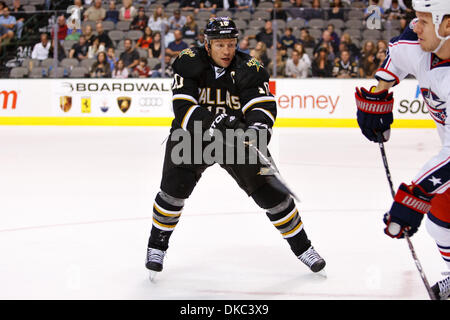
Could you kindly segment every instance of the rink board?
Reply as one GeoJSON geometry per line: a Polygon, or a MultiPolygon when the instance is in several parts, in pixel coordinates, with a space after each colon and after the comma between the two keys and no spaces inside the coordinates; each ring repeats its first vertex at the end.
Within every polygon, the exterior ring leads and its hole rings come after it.
{"type": "MultiPolygon", "coordinates": [[[[11,80],[0,80],[0,125],[54,125],[159,126],[169,126],[173,118],[172,104],[171,79],[13,79],[11,80]]],[[[362,86],[367,88],[376,84],[376,80],[312,79],[272,79],[268,85],[277,100],[278,110],[277,120],[275,126],[282,127],[342,127],[353,128],[357,127],[354,97],[355,87],[362,86]]],[[[405,80],[394,88],[395,105],[394,110],[394,127],[403,128],[432,128],[436,126],[428,114],[427,106],[421,96],[416,80],[405,80]]]]}

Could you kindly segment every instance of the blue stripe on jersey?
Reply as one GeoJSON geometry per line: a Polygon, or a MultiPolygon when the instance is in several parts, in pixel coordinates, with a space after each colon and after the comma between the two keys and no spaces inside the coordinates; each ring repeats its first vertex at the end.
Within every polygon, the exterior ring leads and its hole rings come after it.
{"type": "MultiPolygon", "coordinates": [[[[429,211],[427,215],[429,219],[437,225],[447,229],[450,229],[450,223],[443,221],[439,219],[432,214],[432,211],[429,211]]],[[[433,210],[432,208],[431,210],[433,210]]]]}
{"type": "Polygon", "coordinates": [[[427,193],[433,193],[438,189],[447,183],[450,179],[450,162],[447,162],[446,164],[437,169],[438,170],[433,171],[423,178],[422,179],[418,185],[422,187],[427,193]]]}

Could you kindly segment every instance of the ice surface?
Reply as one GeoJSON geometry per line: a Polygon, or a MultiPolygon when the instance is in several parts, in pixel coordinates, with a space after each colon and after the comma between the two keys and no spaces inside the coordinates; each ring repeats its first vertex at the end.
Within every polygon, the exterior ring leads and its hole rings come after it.
{"type": "MultiPolygon", "coordinates": [[[[298,205],[306,230],[316,249],[327,261],[327,278],[312,274],[292,253],[287,244],[265,215],[218,165],[207,170],[187,202],[180,221],[172,237],[163,272],[151,283],[144,265],[147,242],[151,225],[152,204],[160,182],[165,139],[169,128],[147,127],[79,127],[7,126],[0,129],[0,299],[312,299],[429,299],[404,240],[393,240],[383,234],[382,215],[391,206],[391,197],[378,146],[365,140],[358,129],[300,128],[296,129],[276,128],[271,148],[283,177],[301,199],[298,205]]],[[[440,143],[436,131],[429,129],[398,129],[393,131],[386,148],[394,184],[411,181],[425,162],[438,152],[440,143]]],[[[424,226],[411,238],[431,284],[440,279],[445,266],[424,226]]]]}

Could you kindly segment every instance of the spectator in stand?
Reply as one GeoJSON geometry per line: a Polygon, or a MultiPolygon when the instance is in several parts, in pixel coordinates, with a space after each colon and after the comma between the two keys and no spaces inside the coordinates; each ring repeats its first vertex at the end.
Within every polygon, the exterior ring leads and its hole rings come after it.
{"type": "Polygon", "coordinates": [[[330,3],[330,8],[328,11],[328,19],[339,19],[344,20],[344,7],[341,0],[333,0],[331,4],[330,3]]]}
{"type": "Polygon", "coordinates": [[[291,27],[286,27],[284,31],[284,35],[281,38],[279,43],[280,45],[281,46],[287,49],[293,48],[295,44],[297,41],[295,37],[292,33],[293,31],[291,27]]]}
{"type": "Polygon", "coordinates": [[[381,51],[379,50],[386,52],[388,48],[388,44],[386,40],[378,40],[377,43],[377,52],[381,51]]]}
{"type": "Polygon", "coordinates": [[[11,16],[12,15],[15,17],[16,21],[16,36],[19,40],[20,39],[22,38],[23,29],[24,27],[24,23],[28,15],[24,14],[25,11],[19,0],[13,0],[11,12],[11,16]]]}
{"type": "Polygon", "coordinates": [[[153,14],[149,19],[148,21],[148,25],[154,32],[157,31],[162,32],[162,31],[166,32],[168,29],[168,19],[164,11],[164,7],[162,5],[158,5],[153,14]]]}
{"type": "MultiPolygon", "coordinates": [[[[311,62],[308,55],[304,51],[300,52],[296,50],[292,50],[290,58],[288,58],[286,62],[285,73],[286,77],[297,78],[308,78],[309,70],[311,66],[311,62]]],[[[303,46],[302,49],[303,51],[303,46]]]]}
{"type": "Polygon", "coordinates": [[[99,52],[97,56],[97,60],[95,61],[91,67],[90,72],[90,77],[93,78],[110,78],[111,76],[111,71],[110,66],[107,60],[107,56],[105,52],[103,51],[99,52]]]}
{"type": "Polygon", "coordinates": [[[361,51],[361,58],[363,59],[368,56],[375,56],[377,51],[376,47],[373,41],[369,40],[367,40],[366,42],[365,40],[363,47],[361,51]]]}
{"type": "Polygon", "coordinates": [[[356,78],[358,75],[358,67],[357,63],[351,60],[351,56],[349,51],[347,50],[342,50],[340,53],[340,57],[336,60],[332,73],[333,77],[338,78],[356,78]]]}
{"type": "Polygon", "coordinates": [[[166,55],[167,55],[173,58],[177,56],[180,52],[188,47],[187,43],[183,41],[183,35],[181,31],[179,30],[175,30],[174,33],[175,40],[169,43],[169,44],[166,49],[166,55]]]}
{"type": "Polygon", "coordinates": [[[174,73],[173,71],[172,64],[172,60],[170,56],[166,55],[164,56],[165,68],[164,72],[163,73],[161,69],[160,71],[160,75],[162,72],[166,78],[173,78],[174,73]]]}
{"type": "Polygon", "coordinates": [[[139,63],[139,59],[140,57],[138,51],[133,47],[133,43],[131,39],[128,38],[124,40],[124,50],[125,51],[120,54],[119,60],[122,60],[126,68],[130,69],[128,70],[133,70],[135,66],[139,63]]]}
{"type": "Polygon", "coordinates": [[[379,0],[369,0],[369,5],[364,11],[364,20],[365,20],[370,16],[375,19],[379,19],[381,21],[382,17],[383,19],[384,10],[379,4],[379,0]],[[375,7],[378,9],[374,10],[374,8],[375,7]]]}
{"type": "Polygon", "coordinates": [[[195,41],[190,45],[192,46],[204,46],[205,37],[204,33],[204,29],[200,29],[200,30],[195,41]]]}
{"type": "Polygon", "coordinates": [[[271,60],[270,59],[267,54],[267,47],[265,43],[261,41],[258,41],[254,49],[253,57],[254,57],[266,67],[268,66],[271,60]]]}
{"type": "Polygon", "coordinates": [[[179,8],[183,11],[193,11],[196,13],[199,11],[200,7],[200,1],[198,0],[181,0],[180,3],[179,8]]]}
{"type": "Polygon", "coordinates": [[[238,45],[238,50],[245,53],[250,54],[249,44],[249,40],[248,37],[243,37],[240,41],[238,45]]]}
{"type": "MultiPolygon", "coordinates": [[[[62,16],[58,16],[57,20],[58,30],[57,34],[57,38],[60,42],[64,42],[65,38],[66,38],[68,33],[68,29],[64,15],[60,15],[62,16]]],[[[54,31],[52,28],[51,35],[52,40],[54,37],[54,31]]]]}
{"type": "Polygon", "coordinates": [[[350,34],[346,33],[343,33],[340,40],[340,44],[344,44],[346,47],[350,52],[352,59],[358,61],[360,58],[361,54],[360,50],[352,41],[350,34]]]}
{"type": "Polygon", "coordinates": [[[271,13],[271,19],[280,19],[286,21],[288,17],[284,8],[283,8],[281,0],[277,0],[274,2],[274,6],[270,13],[271,13]]]}
{"type": "Polygon", "coordinates": [[[177,10],[174,10],[173,15],[168,19],[169,29],[172,31],[177,30],[181,30],[184,25],[185,25],[186,21],[186,17],[182,15],[181,16],[181,11],[179,9],[175,9],[177,10]]]}
{"type": "Polygon", "coordinates": [[[286,64],[287,56],[287,49],[283,47],[281,47],[276,51],[276,55],[274,60],[273,58],[269,63],[266,69],[269,72],[270,76],[274,77],[276,73],[276,77],[280,77],[284,76],[286,64]],[[274,63],[276,63],[276,66],[274,66],[274,63]],[[274,71],[274,67],[276,68],[274,71]]]}
{"type": "Polygon", "coordinates": [[[306,9],[305,12],[305,16],[304,18],[308,21],[312,19],[324,19],[324,12],[322,8],[321,7],[320,0],[313,0],[311,6],[311,8],[306,9]]]}
{"type": "Polygon", "coordinates": [[[137,42],[137,47],[144,49],[149,49],[150,46],[153,41],[153,33],[150,27],[146,26],[143,32],[143,33],[142,37],[139,38],[137,42]]]}
{"type": "Polygon", "coordinates": [[[194,19],[194,16],[190,14],[186,16],[186,23],[182,28],[181,30],[183,38],[186,39],[193,39],[197,38],[198,34],[198,26],[194,19]]]}
{"type": "Polygon", "coordinates": [[[49,55],[49,51],[51,46],[51,44],[46,33],[41,33],[40,38],[40,42],[34,45],[31,56],[32,59],[43,60],[47,59],[49,55]]]}
{"type": "Polygon", "coordinates": [[[129,76],[129,72],[127,68],[126,69],[125,64],[123,60],[119,59],[116,64],[114,69],[113,70],[112,74],[112,78],[128,78],[129,76]]]}
{"type": "Polygon", "coordinates": [[[230,0],[213,0],[215,1],[210,1],[212,2],[212,6],[211,6],[215,12],[223,10],[227,10],[234,11],[234,7],[235,5],[234,1],[230,0]]]}
{"type": "Polygon", "coordinates": [[[291,7],[287,9],[288,12],[292,19],[305,19],[306,13],[306,7],[303,2],[303,0],[291,0],[291,7]]]}
{"type": "Polygon", "coordinates": [[[0,25],[0,54],[3,54],[3,47],[9,43],[10,39],[14,37],[14,33],[13,33],[9,31],[4,27],[0,25]]]}
{"type": "Polygon", "coordinates": [[[215,0],[200,0],[199,5],[200,10],[205,11],[209,11],[214,12],[215,8],[214,10],[213,4],[215,0]]]}
{"type": "Polygon", "coordinates": [[[10,11],[8,7],[6,6],[5,6],[2,11],[2,15],[0,17],[0,25],[1,25],[14,34],[16,26],[16,19],[14,16],[10,15],[10,11]]]}
{"type": "Polygon", "coordinates": [[[90,46],[91,45],[95,37],[92,26],[90,24],[86,24],[83,29],[83,33],[82,33],[85,37],[88,46],[90,46]]]}
{"type": "Polygon", "coordinates": [[[4,7],[6,7],[6,5],[5,1],[0,1],[0,10],[3,10],[4,7]]]}
{"type": "MultiPolygon", "coordinates": [[[[394,0],[381,0],[379,3],[380,6],[385,10],[387,10],[392,7],[394,0]]],[[[403,10],[405,11],[409,8],[405,5],[405,1],[403,0],[397,0],[399,7],[403,10]]],[[[412,3],[411,2],[411,1],[406,0],[406,2],[412,3]]]]}
{"type": "Polygon", "coordinates": [[[337,51],[338,48],[340,43],[340,38],[336,32],[335,33],[335,28],[333,24],[328,24],[326,30],[328,30],[330,34],[331,40],[331,41],[333,44],[333,48],[337,51]]]}
{"type": "Polygon", "coordinates": [[[95,0],[93,4],[85,11],[83,16],[85,21],[94,21],[96,22],[104,20],[106,16],[106,11],[102,6],[102,0],[95,0]]]}
{"type": "Polygon", "coordinates": [[[316,43],[315,39],[311,36],[308,29],[306,28],[302,28],[300,34],[299,42],[302,43],[305,48],[314,48],[316,44],[316,43]]]}
{"type": "Polygon", "coordinates": [[[85,8],[84,8],[82,0],[74,0],[73,3],[72,12],[71,10],[71,15],[68,19],[68,25],[69,29],[73,29],[74,31],[82,33],[81,32],[81,21],[84,15],[85,8]]]}
{"type": "Polygon", "coordinates": [[[148,62],[146,58],[142,57],[139,60],[139,64],[134,68],[132,72],[132,76],[136,78],[147,78],[151,77],[152,73],[150,67],[148,66],[148,62]]]}
{"type": "Polygon", "coordinates": [[[322,47],[318,50],[318,53],[312,63],[312,76],[322,78],[327,77],[331,77],[332,75],[332,64],[330,60],[328,58],[329,53],[327,49],[328,48],[322,47]]]}
{"type": "Polygon", "coordinates": [[[267,20],[263,29],[253,37],[259,42],[261,41],[264,42],[267,48],[272,48],[273,44],[273,33],[272,22],[271,20],[267,20]]]}
{"type": "Polygon", "coordinates": [[[159,32],[154,32],[153,37],[153,41],[150,45],[149,47],[148,54],[149,58],[156,58],[160,59],[161,57],[162,52],[161,37],[161,33],[159,32]]]}
{"type": "Polygon", "coordinates": [[[234,4],[235,10],[242,11],[247,10],[245,11],[249,11],[252,13],[254,12],[253,1],[251,0],[234,0],[234,4]]]}
{"type": "Polygon", "coordinates": [[[144,7],[139,7],[137,16],[133,19],[130,25],[130,29],[133,30],[138,30],[143,31],[148,24],[148,17],[145,13],[145,11],[144,7]]]}
{"type": "Polygon", "coordinates": [[[132,0],[122,0],[122,6],[119,11],[119,20],[122,21],[130,21],[130,22],[137,16],[137,12],[136,8],[132,5],[132,0]]]}
{"type": "Polygon", "coordinates": [[[109,6],[107,11],[106,12],[104,21],[111,21],[116,24],[119,20],[119,16],[120,14],[118,10],[116,8],[116,4],[114,0],[110,1],[109,2],[109,6]]]}
{"type": "Polygon", "coordinates": [[[99,38],[100,45],[102,45],[106,48],[113,47],[114,45],[113,41],[111,39],[104,29],[103,24],[102,22],[98,22],[96,25],[96,29],[98,40],[99,38]]]}
{"type": "Polygon", "coordinates": [[[88,48],[88,58],[91,59],[96,58],[98,54],[98,53],[103,52],[106,50],[104,45],[99,43],[101,42],[100,41],[98,37],[94,37],[92,41],[90,46],[88,48]]]}
{"type": "Polygon", "coordinates": [[[385,17],[389,20],[399,20],[404,18],[405,16],[405,10],[401,8],[401,7],[398,0],[392,0],[391,8],[390,6],[385,12],[385,17]]]}
{"type": "Polygon", "coordinates": [[[109,63],[110,68],[110,72],[112,72],[113,71],[116,64],[118,60],[118,59],[115,55],[115,51],[114,47],[109,47],[107,50],[106,54],[106,58],[108,65],[109,63]]]}
{"type": "Polygon", "coordinates": [[[329,55],[329,60],[334,60],[335,56],[335,53],[337,53],[338,49],[337,45],[333,40],[329,31],[325,29],[322,33],[322,36],[313,51],[315,57],[316,57],[319,49],[323,47],[325,47],[326,48],[329,55]]]}
{"type": "MultiPolygon", "coordinates": [[[[59,62],[66,58],[66,54],[65,50],[61,44],[61,42],[57,40],[56,45],[57,55],[57,59],[59,62]]],[[[52,39],[51,44],[51,46],[49,50],[48,58],[54,58],[55,50],[55,43],[54,39],[52,39]]]]}
{"type": "Polygon", "coordinates": [[[79,40],[78,42],[74,44],[69,52],[69,58],[75,58],[79,60],[80,61],[87,59],[87,57],[89,46],[84,35],[80,35],[79,40]]]}
{"type": "Polygon", "coordinates": [[[385,60],[387,55],[387,51],[382,49],[381,49],[377,51],[376,60],[378,63],[377,69],[381,68],[382,65],[385,60]]]}
{"type": "Polygon", "coordinates": [[[376,55],[372,53],[363,56],[361,60],[360,59],[359,72],[360,78],[364,78],[371,79],[373,78],[375,73],[378,68],[379,63],[376,58],[376,55]]]}

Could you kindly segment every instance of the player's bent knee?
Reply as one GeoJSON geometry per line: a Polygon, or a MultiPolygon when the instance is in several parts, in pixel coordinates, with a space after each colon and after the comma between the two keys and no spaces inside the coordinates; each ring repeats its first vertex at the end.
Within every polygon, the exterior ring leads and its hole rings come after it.
{"type": "Polygon", "coordinates": [[[182,168],[172,168],[163,173],[161,184],[161,189],[165,194],[169,195],[174,198],[183,199],[187,199],[192,192],[198,180],[196,173],[190,170],[182,168]]]}
{"type": "Polygon", "coordinates": [[[251,196],[258,206],[262,208],[267,210],[275,207],[281,204],[285,201],[291,198],[290,195],[275,188],[270,184],[266,183],[251,194],[251,196]]]}

